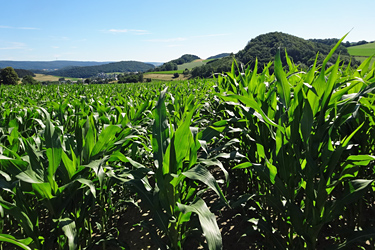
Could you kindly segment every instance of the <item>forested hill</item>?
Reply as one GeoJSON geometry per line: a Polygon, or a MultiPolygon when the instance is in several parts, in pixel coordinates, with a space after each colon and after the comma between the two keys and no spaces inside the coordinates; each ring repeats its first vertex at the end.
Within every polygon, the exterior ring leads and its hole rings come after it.
{"type": "Polygon", "coordinates": [[[11,67],[19,69],[36,70],[56,70],[72,66],[81,66],[79,67],[88,66],[93,66],[107,64],[111,62],[105,62],[83,61],[70,61],[58,60],[56,61],[0,61],[0,68],[11,67]]]}
{"type": "MultiPolygon", "coordinates": [[[[242,63],[247,64],[255,61],[255,58],[258,58],[259,65],[261,66],[273,60],[279,46],[281,50],[281,57],[284,64],[286,66],[285,51],[286,48],[288,56],[292,58],[295,64],[307,67],[313,64],[317,53],[319,52],[318,63],[321,63],[328,54],[335,44],[325,44],[320,42],[316,42],[280,32],[272,32],[257,37],[249,41],[245,48],[237,53],[236,56],[242,63]]],[[[345,62],[349,62],[350,56],[345,46],[340,45],[331,58],[331,62],[335,62],[340,53],[340,59],[345,62]]]]}
{"type": "Polygon", "coordinates": [[[154,69],[154,71],[166,71],[177,70],[178,68],[177,64],[178,65],[182,65],[182,64],[191,62],[195,60],[200,59],[198,56],[189,54],[184,54],[184,55],[177,59],[175,59],[165,63],[162,65],[154,69]]]}
{"type": "MultiPolygon", "coordinates": [[[[296,65],[300,65],[302,68],[306,68],[312,65],[318,52],[319,52],[318,60],[318,64],[322,63],[326,55],[328,55],[330,51],[336,43],[332,44],[333,38],[330,44],[327,44],[320,41],[307,40],[292,35],[279,32],[273,32],[257,36],[250,40],[245,47],[233,56],[240,63],[254,67],[255,60],[258,59],[258,69],[261,70],[265,65],[271,61],[273,61],[279,47],[280,48],[283,65],[287,66],[285,55],[285,49],[288,55],[296,65]]],[[[233,60],[229,57],[224,57],[224,58],[216,60],[213,63],[205,65],[191,71],[193,76],[206,77],[213,74],[211,72],[220,73],[229,71],[233,60]]],[[[345,63],[350,62],[350,56],[345,46],[341,44],[329,61],[334,63],[337,59],[338,55],[340,55],[340,59],[345,63]]],[[[353,57],[351,60],[352,65],[358,65],[359,63],[353,57]]],[[[269,70],[273,71],[273,65],[269,70]]]]}
{"type": "Polygon", "coordinates": [[[96,66],[80,67],[71,67],[64,69],[57,70],[49,73],[49,74],[53,75],[66,77],[85,78],[96,76],[99,73],[125,72],[144,72],[151,69],[155,67],[154,65],[141,62],[133,61],[123,61],[119,62],[100,65],[96,66]]]}

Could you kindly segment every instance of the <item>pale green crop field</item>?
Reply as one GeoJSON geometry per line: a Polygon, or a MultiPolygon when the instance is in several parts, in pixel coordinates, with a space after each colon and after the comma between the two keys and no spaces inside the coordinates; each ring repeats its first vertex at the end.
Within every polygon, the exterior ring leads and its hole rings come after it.
{"type": "Polygon", "coordinates": [[[373,42],[371,43],[370,43],[362,45],[350,47],[347,48],[350,55],[357,56],[363,56],[368,57],[375,54],[375,43],[373,42]]]}

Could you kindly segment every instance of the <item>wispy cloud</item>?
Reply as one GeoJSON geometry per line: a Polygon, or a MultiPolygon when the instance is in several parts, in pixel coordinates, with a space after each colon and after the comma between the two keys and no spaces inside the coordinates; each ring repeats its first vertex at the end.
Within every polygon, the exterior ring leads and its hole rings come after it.
{"type": "Polygon", "coordinates": [[[220,34],[209,34],[196,36],[192,36],[192,38],[196,38],[211,37],[226,36],[231,35],[228,33],[224,33],[220,34]]]}
{"type": "Polygon", "coordinates": [[[39,28],[31,27],[20,27],[4,26],[0,25],[0,28],[3,29],[14,29],[29,30],[39,30],[39,28]]]}
{"type": "Polygon", "coordinates": [[[64,36],[59,37],[61,36],[49,36],[51,40],[56,41],[69,41],[72,40],[68,37],[64,36]]]}
{"type": "Polygon", "coordinates": [[[146,40],[144,41],[153,42],[167,43],[174,42],[179,42],[187,40],[187,38],[177,37],[179,38],[160,39],[154,39],[146,40]]]}
{"type": "Polygon", "coordinates": [[[132,29],[108,29],[110,30],[105,30],[105,32],[114,33],[112,34],[128,33],[139,35],[148,34],[149,34],[151,33],[146,30],[132,29]]]}
{"type": "Polygon", "coordinates": [[[51,46],[51,48],[56,49],[60,48],[58,47],[60,46],[51,46]]]}
{"type": "Polygon", "coordinates": [[[8,42],[4,45],[6,46],[0,47],[0,50],[24,50],[28,49],[26,44],[18,42],[8,42]]]}
{"type": "MultiPolygon", "coordinates": [[[[170,38],[162,39],[155,39],[143,40],[148,42],[165,43],[169,43],[180,42],[197,38],[211,37],[226,36],[231,34],[222,33],[224,34],[210,34],[197,36],[185,37],[170,38]]],[[[175,47],[180,45],[170,45],[167,47],[175,47]]]]}

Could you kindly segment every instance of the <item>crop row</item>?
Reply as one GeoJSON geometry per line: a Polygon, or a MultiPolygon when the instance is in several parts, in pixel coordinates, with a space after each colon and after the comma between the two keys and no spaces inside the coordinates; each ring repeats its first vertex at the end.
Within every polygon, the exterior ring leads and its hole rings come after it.
{"type": "Polygon", "coordinates": [[[242,72],[234,62],[231,72],[213,79],[163,83],[99,85],[0,86],[0,240],[4,249],[14,245],[24,249],[93,249],[97,247],[123,249],[131,248],[126,239],[119,237],[118,218],[133,205],[150,214],[151,220],[139,220],[137,224],[150,233],[156,246],[162,249],[188,249],[195,242],[205,249],[225,249],[230,243],[223,237],[226,233],[218,220],[230,211],[237,215],[227,218],[237,236],[233,240],[251,249],[313,249],[327,247],[338,249],[348,247],[374,247],[375,180],[375,67],[370,65],[371,57],[356,68],[341,64],[340,59],[328,67],[328,62],[334,50],[321,65],[313,64],[307,72],[303,72],[287,57],[288,65],[282,66],[279,52],[274,62],[264,66],[263,72],[257,72],[257,65],[242,72]],[[236,217],[245,222],[245,227],[238,225],[236,217]],[[272,64],[275,72],[269,73],[272,64]]]}

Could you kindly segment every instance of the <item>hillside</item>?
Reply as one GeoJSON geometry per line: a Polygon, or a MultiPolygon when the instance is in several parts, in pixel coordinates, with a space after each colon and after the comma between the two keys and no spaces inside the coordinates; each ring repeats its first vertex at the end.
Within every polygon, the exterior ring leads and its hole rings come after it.
{"type": "Polygon", "coordinates": [[[184,54],[184,55],[177,59],[172,60],[167,62],[160,66],[154,69],[153,71],[169,71],[176,70],[178,69],[178,65],[182,65],[183,64],[192,62],[195,60],[201,59],[198,56],[189,54],[184,54]]]}
{"type": "Polygon", "coordinates": [[[121,62],[112,63],[101,65],[96,66],[80,67],[76,67],[58,70],[48,73],[51,75],[67,77],[86,78],[95,76],[99,73],[125,72],[144,72],[153,69],[154,65],[141,62],[133,61],[123,61],[121,62]]]}
{"type": "Polygon", "coordinates": [[[0,61],[0,68],[11,67],[19,69],[36,70],[44,70],[49,71],[61,69],[67,67],[77,66],[81,67],[86,66],[93,66],[107,64],[111,62],[104,62],[82,61],[68,61],[58,60],[56,61],[0,61]]]}
{"type": "MultiPolygon", "coordinates": [[[[268,62],[273,61],[278,48],[280,48],[283,65],[287,65],[285,54],[285,48],[289,57],[297,64],[303,67],[308,67],[313,64],[317,53],[319,52],[318,60],[318,64],[321,64],[326,56],[334,45],[325,43],[328,41],[318,41],[316,42],[280,32],[272,32],[266,34],[260,35],[249,41],[245,47],[236,54],[234,56],[238,63],[254,66],[256,58],[258,59],[258,70],[261,70],[268,62]]],[[[199,69],[193,69],[192,74],[193,76],[206,77],[212,75],[213,71],[219,73],[227,71],[231,68],[232,61],[229,56],[224,58],[215,60],[210,63],[203,66],[199,69]]],[[[340,53],[340,59],[346,63],[350,62],[350,54],[345,46],[340,45],[329,62],[335,62],[340,53]]],[[[352,59],[352,65],[359,65],[358,61],[352,59]]],[[[273,66],[269,69],[273,72],[273,66]]]]}
{"type": "Polygon", "coordinates": [[[223,53],[213,56],[207,58],[207,60],[210,59],[217,59],[229,56],[231,54],[229,53],[223,53]]]}
{"type": "MultiPolygon", "coordinates": [[[[244,49],[238,52],[235,57],[245,64],[254,63],[257,57],[260,67],[261,67],[274,59],[276,52],[279,47],[281,48],[281,57],[284,65],[286,65],[285,50],[286,49],[289,56],[293,59],[294,63],[307,67],[313,64],[316,55],[319,51],[318,63],[321,63],[334,45],[330,45],[318,42],[309,41],[292,35],[279,32],[274,32],[262,35],[261,35],[253,39],[246,45],[244,49]]],[[[340,46],[335,52],[330,62],[335,62],[339,54],[341,55],[341,60],[349,63],[350,57],[346,47],[340,46]]]]}

